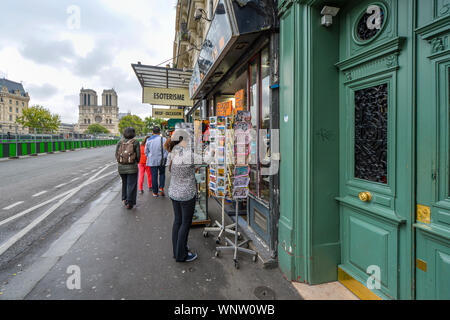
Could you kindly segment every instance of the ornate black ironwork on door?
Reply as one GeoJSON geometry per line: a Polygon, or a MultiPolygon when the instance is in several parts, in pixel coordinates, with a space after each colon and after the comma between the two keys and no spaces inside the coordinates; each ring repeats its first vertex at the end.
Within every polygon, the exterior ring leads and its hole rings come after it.
{"type": "Polygon", "coordinates": [[[387,164],[388,130],[388,84],[382,84],[376,86],[356,91],[355,94],[355,158],[355,177],[361,179],[380,183],[387,184],[387,164]]]}

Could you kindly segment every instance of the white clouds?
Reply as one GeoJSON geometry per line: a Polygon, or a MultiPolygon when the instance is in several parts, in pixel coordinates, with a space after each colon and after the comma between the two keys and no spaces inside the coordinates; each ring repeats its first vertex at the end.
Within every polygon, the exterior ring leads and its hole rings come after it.
{"type": "Polygon", "coordinates": [[[40,0],[39,5],[30,7],[30,0],[2,0],[2,16],[7,18],[0,20],[0,27],[3,31],[0,40],[0,73],[7,73],[9,78],[14,81],[23,81],[25,89],[30,92],[31,104],[41,104],[62,116],[63,122],[76,122],[78,118],[78,95],[81,87],[92,88],[98,92],[114,87],[119,95],[120,112],[130,111],[141,116],[149,116],[150,106],[141,104],[141,89],[130,64],[139,61],[146,64],[156,64],[170,58],[172,54],[175,14],[174,4],[170,1],[148,0],[70,0],[40,0]],[[81,29],[70,30],[67,26],[67,8],[73,4],[80,6],[81,29]],[[22,20],[21,25],[16,23],[18,16],[22,20]]]}

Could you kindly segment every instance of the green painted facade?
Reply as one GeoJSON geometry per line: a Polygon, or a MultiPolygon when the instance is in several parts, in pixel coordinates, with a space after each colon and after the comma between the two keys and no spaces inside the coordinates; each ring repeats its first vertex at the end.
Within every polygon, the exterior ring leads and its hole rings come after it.
{"type": "Polygon", "coordinates": [[[280,32],[280,129],[282,162],[280,174],[279,266],[289,279],[310,284],[319,284],[338,280],[338,267],[366,287],[374,265],[380,269],[380,285],[371,291],[383,299],[450,299],[450,116],[449,107],[450,49],[450,0],[285,0],[279,2],[280,32]],[[355,178],[355,106],[358,93],[377,86],[387,86],[387,148],[387,171],[384,183],[355,178]],[[357,35],[358,24],[371,5],[377,5],[384,13],[381,25],[375,36],[363,41],[357,35]],[[340,7],[339,12],[329,27],[321,26],[321,11],[324,6],[340,7]],[[417,221],[416,216],[417,204],[431,209],[431,223],[417,221]],[[370,192],[372,199],[368,202],[360,201],[360,192],[370,192]]]}

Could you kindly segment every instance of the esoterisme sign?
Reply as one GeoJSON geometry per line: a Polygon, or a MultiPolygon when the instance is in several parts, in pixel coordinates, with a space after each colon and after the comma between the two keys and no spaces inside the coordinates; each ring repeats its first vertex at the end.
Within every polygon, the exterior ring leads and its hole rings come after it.
{"type": "Polygon", "coordinates": [[[193,102],[190,98],[188,89],[175,89],[157,88],[153,88],[145,87],[143,93],[143,103],[147,103],[155,105],[180,106],[193,107],[193,102]]]}

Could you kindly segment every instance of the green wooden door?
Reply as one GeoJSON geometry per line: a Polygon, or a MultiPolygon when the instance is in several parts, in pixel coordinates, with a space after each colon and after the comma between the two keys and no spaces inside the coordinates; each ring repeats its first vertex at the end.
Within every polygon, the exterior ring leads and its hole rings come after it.
{"type": "Polygon", "coordinates": [[[450,153],[449,149],[450,139],[450,81],[450,52],[449,48],[450,24],[450,1],[430,1],[429,3],[419,2],[419,8],[429,14],[419,16],[417,34],[417,70],[418,74],[417,87],[417,201],[415,228],[416,236],[416,258],[415,263],[416,285],[416,299],[450,299],[450,165],[450,153]]]}
{"type": "Polygon", "coordinates": [[[414,114],[411,108],[413,101],[413,61],[411,37],[414,23],[408,18],[414,14],[413,1],[400,0],[370,1],[351,1],[340,13],[340,60],[337,65],[340,71],[340,195],[338,199],[340,207],[341,261],[338,272],[357,280],[371,296],[386,299],[412,299],[412,275],[413,222],[414,136],[413,132],[414,114]]]}

